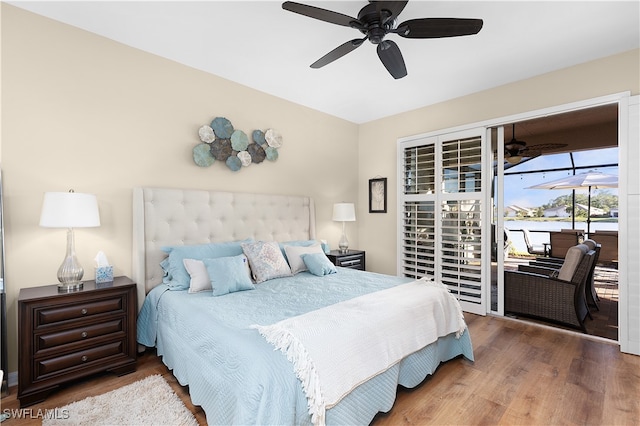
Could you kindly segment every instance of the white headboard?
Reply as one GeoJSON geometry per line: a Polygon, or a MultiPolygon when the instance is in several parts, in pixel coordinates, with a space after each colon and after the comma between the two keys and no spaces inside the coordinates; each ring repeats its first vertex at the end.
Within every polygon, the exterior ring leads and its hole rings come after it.
{"type": "Polygon", "coordinates": [[[138,283],[138,300],[141,305],[146,293],[162,282],[162,270],[159,265],[166,255],[160,248],[171,245],[183,245],[233,241],[245,239],[283,241],[315,239],[315,210],[313,200],[309,197],[225,192],[202,190],[150,188],[133,188],[133,280],[138,283]]]}

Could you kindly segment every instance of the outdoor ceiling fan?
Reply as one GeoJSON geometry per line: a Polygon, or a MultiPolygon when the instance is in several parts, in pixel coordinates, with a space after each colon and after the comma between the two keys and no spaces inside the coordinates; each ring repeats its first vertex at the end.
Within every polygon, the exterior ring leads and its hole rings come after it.
{"type": "Polygon", "coordinates": [[[525,141],[517,140],[515,136],[515,122],[512,125],[512,139],[504,145],[504,154],[505,160],[511,164],[516,164],[520,162],[523,157],[536,157],[542,154],[542,151],[562,148],[567,146],[567,144],[552,143],[544,144],[539,144],[528,147],[525,141]]]}
{"type": "Polygon", "coordinates": [[[363,44],[366,39],[376,45],[379,58],[390,74],[396,79],[405,77],[407,72],[403,57],[397,44],[393,41],[384,39],[387,34],[396,34],[404,38],[411,38],[420,39],[450,37],[478,34],[483,25],[483,19],[441,18],[425,18],[411,19],[398,24],[396,20],[409,1],[371,1],[360,10],[356,18],[333,11],[289,1],[282,3],[283,9],[309,17],[334,24],[353,28],[361,32],[364,36],[346,42],[331,51],[312,64],[310,68],[320,68],[340,58],[363,44]]]}

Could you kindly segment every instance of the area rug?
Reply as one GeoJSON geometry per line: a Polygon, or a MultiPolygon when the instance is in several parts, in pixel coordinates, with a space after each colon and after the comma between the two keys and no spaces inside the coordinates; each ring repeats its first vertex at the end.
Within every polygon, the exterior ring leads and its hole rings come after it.
{"type": "Polygon", "coordinates": [[[188,410],[161,375],[153,375],[144,379],[95,397],[89,397],[84,399],[53,410],[54,418],[44,418],[43,426],[68,425],[172,425],[197,426],[198,424],[192,413],[188,410]]]}

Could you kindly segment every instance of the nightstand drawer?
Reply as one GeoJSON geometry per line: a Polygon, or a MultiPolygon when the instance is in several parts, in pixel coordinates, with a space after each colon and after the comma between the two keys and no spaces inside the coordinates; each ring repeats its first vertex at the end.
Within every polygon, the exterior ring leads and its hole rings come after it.
{"type": "Polygon", "coordinates": [[[125,329],[124,318],[117,319],[92,325],[84,326],[58,332],[42,334],[36,337],[35,348],[35,353],[36,357],[42,351],[47,349],[54,348],[64,345],[84,341],[91,341],[91,339],[110,335],[114,333],[124,333],[125,329]]]}
{"type": "Polygon", "coordinates": [[[97,363],[115,355],[123,354],[123,341],[118,341],[57,357],[54,357],[36,361],[35,369],[34,380],[38,380],[57,372],[68,369],[76,368],[97,363]]]}
{"type": "Polygon", "coordinates": [[[43,326],[46,326],[65,321],[81,318],[86,318],[99,314],[115,312],[124,313],[123,300],[123,295],[107,299],[80,303],[73,305],[53,308],[47,307],[36,309],[35,316],[36,320],[34,325],[36,329],[43,326]]]}
{"type": "Polygon", "coordinates": [[[332,250],[328,255],[329,260],[337,266],[350,268],[352,269],[365,270],[365,252],[358,250],[348,250],[345,252],[341,252],[338,250],[332,250]]]}
{"type": "Polygon", "coordinates": [[[360,255],[353,255],[349,256],[344,256],[337,259],[336,260],[336,266],[350,267],[353,268],[362,264],[362,256],[360,255]]]}

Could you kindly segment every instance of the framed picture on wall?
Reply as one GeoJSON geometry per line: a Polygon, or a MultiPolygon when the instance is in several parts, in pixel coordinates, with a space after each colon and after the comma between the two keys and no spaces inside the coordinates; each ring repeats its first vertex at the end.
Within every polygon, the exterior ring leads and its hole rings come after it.
{"type": "Polygon", "coordinates": [[[369,213],[387,213],[387,178],[375,178],[369,180],[369,213]]]}

